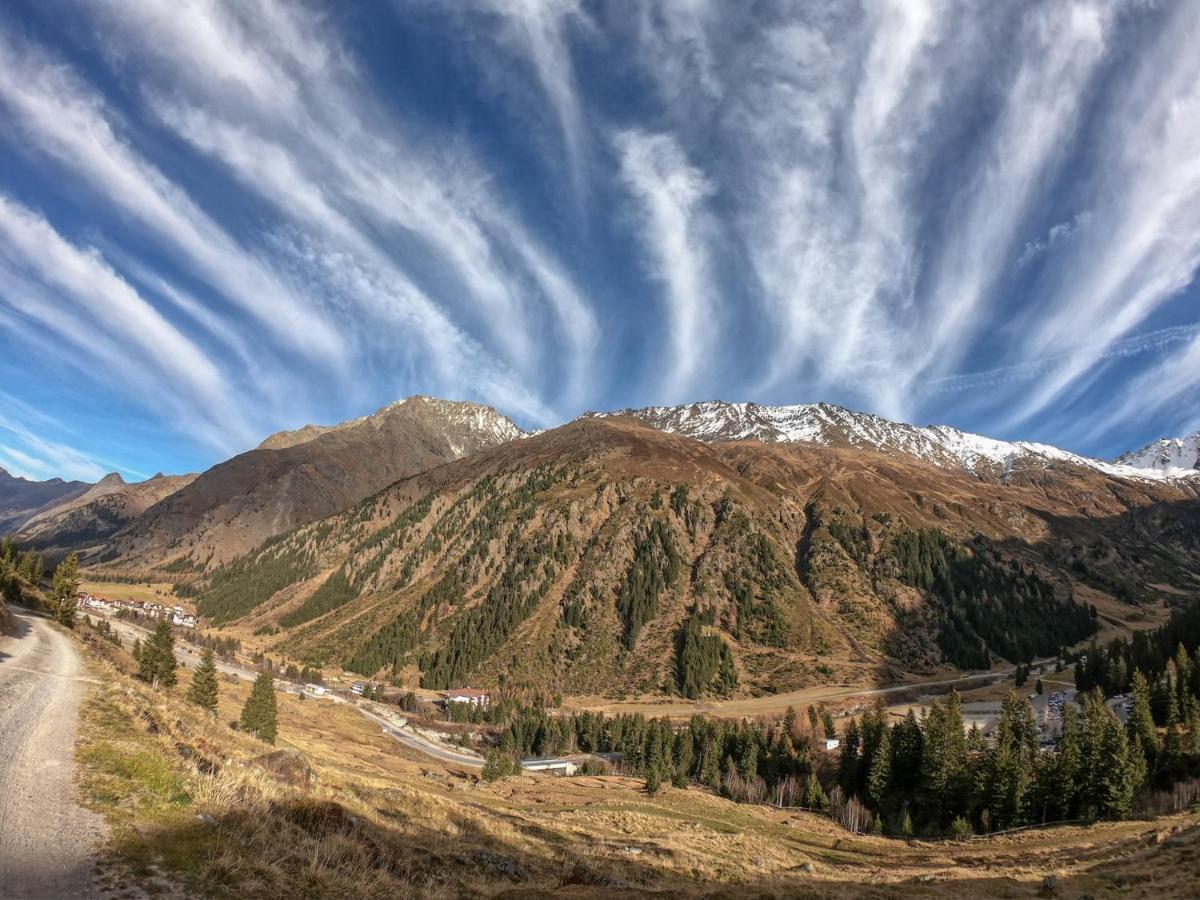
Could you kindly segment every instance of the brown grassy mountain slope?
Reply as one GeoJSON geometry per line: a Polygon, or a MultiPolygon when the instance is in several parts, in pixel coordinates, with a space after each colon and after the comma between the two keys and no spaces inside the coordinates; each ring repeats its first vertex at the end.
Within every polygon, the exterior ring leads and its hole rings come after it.
{"type": "Polygon", "coordinates": [[[500,683],[567,692],[787,690],[840,677],[879,678],[949,662],[964,668],[1046,655],[1088,637],[1100,623],[1073,596],[1114,597],[1113,604],[1150,606],[1200,590],[1200,502],[1180,486],[1123,482],[1070,466],[1015,473],[1003,486],[910,459],[808,445],[708,444],[654,430],[631,419],[587,419],[403,479],[344,513],[287,533],[188,586],[204,616],[284,629],[273,650],[295,659],[394,675],[430,687],[500,683]]]}
{"type": "Polygon", "coordinates": [[[176,570],[198,570],[243,554],[273,535],[342,511],[395,480],[519,436],[522,432],[509,420],[488,407],[418,396],[387,406],[372,415],[330,428],[315,427],[270,437],[263,445],[211,468],[181,490],[145,512],[114,538],[101,558],[117,566],[147,568],[166,563],[176,570]]]}
{"type": "Polygon", "coordinates": [[[17,531],[28,520],[42,511],[81,495],[89,489],[90,485],[76,481],[65,481],[60,478],[55,478],[45,481],[34,481],[12,475],[0,467],[0,535],[17,531]]]}
{"type": "Polygon", "coordinates": [[[80,495],[46,509],[28,520],[15,537],[20,544],[51,554],[68,549],[85,549],[104,540],[149,508],[192,482],[197,475],[166,476],[159,474],[142,482],[126,483],[118,473],[111,473],[80,495]]]}

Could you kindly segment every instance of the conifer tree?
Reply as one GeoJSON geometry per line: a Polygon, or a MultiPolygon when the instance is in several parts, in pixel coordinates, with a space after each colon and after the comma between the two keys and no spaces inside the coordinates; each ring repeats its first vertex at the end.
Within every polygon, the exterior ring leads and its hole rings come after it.
{"type": "Polygon", "coordinates": [[[258,675],[252,688],[251,693],[243,707],[239,721],[239,728],[255,735],[264,742],[273,744],[277,734],[277,707],[272,676],[264,671],[258,675]]]}
{"type": "Polygon", "coordinates": [[[929,808],[938,824],[946,822],[969,802],[968,756],[962,716],[961,699],[955,690],[941,702],[934,702],[924,725],[923,768],[923,787],[929,808]]]}
{"type": "Polygon", "coordinates": [[[177,680],[176,671],[177,664],[174,654],[174,640],[169,621],[164,620],[159,621],[152,636],[142,645],[139,657],[139,677],[155,686],[173,687],[177,680]]]}
{"type": "Polygon", "coordinates": [[[76,553],[70,553],[55,569],[50,601],[51,611],[56,621],[67,627],[73,627],[75,619],[76,607],[75,595],[79,588],[78,561],[76,553]]]}
{"type": "Polygon", "coordinates": [[[203,654],[200,664],[196,668],[188,695],[190,701],[207,710],[215,712],[218,704],[218,690],[217,673],[213,651],[207,648],[203,654]]]}
{"type": "Polygon", "coordinates": [[[866,789],[868,799],[874,808],[879,809],[887,796],[891,785],[892,761],[892,749],[891,730],[884,728],[881,733],[878,744],[875,749],[867,778],[866,789]]]}
{"type": "Polygon", "coordinates": [[[839,782],[847,795],[851,795],[858,782],[860,766],[860,734],[857,720],[852,719],[842,739],[839,763],[839,782]]]}
{"type": "Polygon", "coordinates": [[[1157,734],[1150,704],[1150,688],[1145,676],[1139,669],[1133,673],[1132,686],[1132,708],[1128,723],[1131,735],[1135,738],[1147,760],[1153,763],[1158,750],[1157,734]]]}

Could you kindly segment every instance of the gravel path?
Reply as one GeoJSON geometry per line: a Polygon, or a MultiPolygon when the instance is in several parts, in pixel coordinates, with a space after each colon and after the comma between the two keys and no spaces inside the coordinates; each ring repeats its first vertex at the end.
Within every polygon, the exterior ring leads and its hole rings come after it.
{"type": "Polygon", "coordinates": [[[106,833],[102,817],[81,808],[74,799],[74,756],[77,713],[84,688],[82,665],[74,644],[42,618],[16,610],[17,635],[0,637],[0,898],[88,898],[101,896],[94,882],[94,848],[106,833]]]}

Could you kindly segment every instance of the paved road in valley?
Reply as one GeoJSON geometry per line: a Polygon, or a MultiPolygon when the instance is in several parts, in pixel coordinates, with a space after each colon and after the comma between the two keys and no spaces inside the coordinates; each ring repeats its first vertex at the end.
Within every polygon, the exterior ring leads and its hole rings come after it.
{"type": "Polygon", "coordinates": [[[482,768],[483,760],[477,756],[469,755],[449,749],[422,738],[410,730],[396,727],[383,718],[362,707],[357,707],[360,714],[382,726],[384,732],[409,747],[443,762],[475,769],[482,768]]]}
{"type": "Polygon", "coordinates": [[[78,709],[86,681],[79,655],[71,640],[59,632],[46,620],[22,610],[13,610],[18,633],[0,638],[0,898],[87,898],[100,896],[92,878],[95,847],[107,834],[103,817],[80,808],[74,796],[74,751],[78,709]]]}

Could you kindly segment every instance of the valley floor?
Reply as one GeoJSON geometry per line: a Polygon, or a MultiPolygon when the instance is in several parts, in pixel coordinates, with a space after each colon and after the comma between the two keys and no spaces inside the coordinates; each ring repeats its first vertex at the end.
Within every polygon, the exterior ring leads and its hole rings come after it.
{"type": "Polygon", "coordinates": [[[119,673],[122,652],[88,634],[97,681],[84,704],[79,750],[82,789],[89,805],[103,813],[112,829],[105,888],[123,897],[149,885],[158,892],[237,897],[533,896],[598,896],[1013,897],[1037,897],[1049,875],[1062,897],[1194,897],[1194,874],[1200,870],[1200,812],[1160,819],[1051,829],[965,843],[900,841],[849,834],[826,819],[797,811],[735,804],[700,789],[665,788],[652,798],[632,778],[523,776],[485,784],[471,771],[431,760],[399,744],[348,706],[279,694],[279,747],[294,749],[310,762],[317,778],[308,787],[276,781],[249,760],[273,749],[229,728],[249,690],[242,682],[222,681],[220,712],[212,719],[181,701],[189,675],[170,694],[157,693],[119,673]]]}

